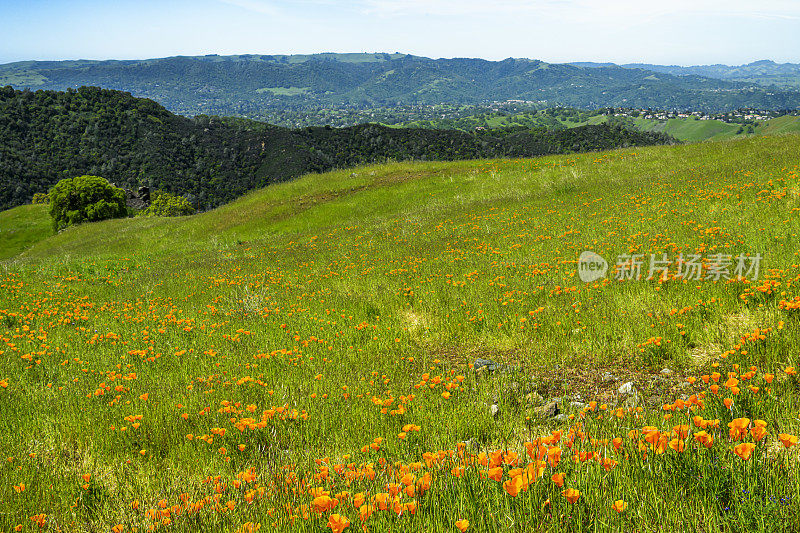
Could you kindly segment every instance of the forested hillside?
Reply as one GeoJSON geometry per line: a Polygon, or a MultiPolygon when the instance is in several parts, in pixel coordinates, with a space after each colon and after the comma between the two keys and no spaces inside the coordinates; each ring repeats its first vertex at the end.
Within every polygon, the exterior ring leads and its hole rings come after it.
{"type": "Polygon", "coordinates": [[[317,54],[305,56],[258,55],[179,57],[143,60],[99,61],[20,62],[0,66],[0,84],[22,88],[63,90],[88,85],[128,91],[136,96],[152,98],[173,112],[189,116],[200,114],[232,115],[257,118],[270,109],[314,110],[330,107],[382,107],[412,104],[479,104],[492,101],[523,100],[549,107],[560,105],[594,109],[602,107],[625,107],[725,111],[745,107],[776,109],[794,109],[800,105],[800,92],[795,90],[767,89],[752,82],[713,79],[694,75],[686,76],[606,65],[595,68],[511,58],[502,61],[462,58],[436,59],[400,54],[317,54]]]}
{"type": "Polygon", "coordinates": [[[252,189],[307,173],[390,159],[441,160],[529,156],[673,142],[669,136],[607,126],[590,126],[564,131],[531,130],[513,133],[483,132],[475,134],[449,130],[396,129],[370,124],[340,129],[324,127],[290,130],[247,120],[200,116],[191,119],[173,114],[151,100],[132,97],[129,93],[89,87],[65,91],[19,91],[7,87],[0,89],[0,210],[29,202],[36,192],[45,192],[60,179],[83,174],[101,175],[120,186],[131,188],[143,185],[185,195],[197,209],[207,209],[231,200],[252,189]]]}

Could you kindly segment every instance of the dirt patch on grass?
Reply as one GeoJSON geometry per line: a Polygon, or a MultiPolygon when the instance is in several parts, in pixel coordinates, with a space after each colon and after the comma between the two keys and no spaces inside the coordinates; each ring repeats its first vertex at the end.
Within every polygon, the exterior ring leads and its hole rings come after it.
{"type": "Polygon", "coordinates": [[[674,369],[662,373],[662,369],[642,369],[639,361],[623,359],[611,364],[587,360],[577,364],[530,365],[525,363],[525,355],[518,349],[502,349],[475,347],[440,347],[429,351],[436,359],[445,360],[455,367],[467,368],[478,359],[485,359],[500,364],[500,369],[491,373],[500,380],[518,383],[523,391],[534,390],[545,399],[579,395],[583,401],[595,401],[615,405],[620,398],[619,389],[624,383],[633,382],[643,406],[658,406],[690,393],[691,387],[686,380],[689,375],[697,376],[697,371],[674,369]]]}
{"type": "Polygon", "coordinates": [[[405,171],[399,171],[391,172],[377,176],[371,185],[374,186],[392,184],[408,181],[417,180],[428,178],[442,174],[443,170],[426,170],[422,171],[411,172],[405,171]]]}

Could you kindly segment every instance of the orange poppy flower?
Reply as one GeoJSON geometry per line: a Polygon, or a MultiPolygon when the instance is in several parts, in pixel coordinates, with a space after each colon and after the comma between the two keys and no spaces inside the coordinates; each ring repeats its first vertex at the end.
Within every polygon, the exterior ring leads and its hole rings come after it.
{"type": "Polygon", "coordinates": [[[503,475],[503,467],[495,467],[488,470],[488,477],[493,480],[497,482],[502,481],[503,475]]]}
{"type": "Polygon", "coordinates": [[[491,468],[496,467],[501,465],[503,460],[503,450],[497,450],[497,451],[489,453],[489,462],[488,466],[491,468]]]}
{"type": "Polygon", "coordinates": [[[725,398],[723,402],[726,408],[730,409],[733,403],[733,400],[729,398],[725,398]]]}
{"type": "Polygon", "coordinates": [[[337,506],[339,502],[335,499],[331,498],[327,495],[322,495],[313,499],[311,503],[312,509],[316,512],[322,514],[331,510],[337,506]]]}
{"type": "Polygon", "coordinates": [[[695,439],[702,444],[707,448],[711,448],[714,440],[712,435],[709,434],[705,431],[701,431],[694,434],[695,439]]]}
{"type": "Polygon", "coordinates": [[[557,447],[551,447],[547,453],[549,465],[553,468],[557,467],[560,461],[561,455],[562,450],[557,447]]]}
{"type": "Polygon", "coordinates": [[[783,433],[779,434],[778,438],[783,445],[787,448],[798,444],[798,437],[793,435],[783,433]]]}
{"type": "Polygon", "coordinates": [[[785,374],[793,376],[797,374],[797,373],[794,367],[793,366],[789,366],[785,368],[785,374]]]}
{"type": "Polygon", "coordinates": [[[525,469],[524,474],[527,480],[533,482],[539,479],[543,475],[546,468],[546,463],[541,461],[537,461],[534,463],[529,463],[525,469]]]}
{"type": "Polygon", "coordinates": [[[745,417],[735,419],[728,423],[730,439],[735,441],[741,439],[745,437],[747,433],[747,429],[750,423],[750,419],[745,417]]]}
{"type": "Polygon", "coordinates": [[[512,497],[516,497],[521,489],[524,483],[522,476],[517,476],[503,483],[503,487],[506,492],[512,497]]]}
{"type": "Polygon", "coordinates": [[[627,508],[627,503],[622,500],[617,500],[613,503],[612,507],[616,512],[621,513],[627,508]]]}
{"type": "Polygon", "coordinates": [[[765,427],[760,425],[755,425],[751,430],[751,435],[755,441],[759,441],[763,439],[766,435],[767,431],[765,427]]]}
{"type": "Polygon", "coordinates": [[[344,516],[337,514],[332,514],[329,518],[327,526],[332,529],[332,533],[340,533],[351,524],[349,520],[346,516],[344,516]]]}
{"type": "Polygon", "coordinates": [[[563,473],[556,473],[551,476],[551,480],[559,487],[563,487],[564,483],[565,474],[563,473]]]}
{"type": "Polygon", "coordinates": [[[580,498],[581,494],[577,489],[569,488],[561,492],[562,494],[569,502],[573,504],[580,498]]]}
{"type": "Polygon", "coordinates": [[[734,447],[734,453],[739,456],[743,460],[748,460],[750,457],[756,446],[752,443],[742,443],[734,447]]]}
{"type": "Polygon", "coordinates": [[[362,505],[359,509],[359,514],[361,521],[365,521],[374,513],[375,509],[372,505],[362,505]]]}
{"type": "Polygon", "coordinates": [[[669,447],[675,451],[679,453],[683,452],[685,448],[685,445],[684,440],[680,439],[673,439],[669,441],[669,447]]]}
{"type": "Polygon", "coordinates": [[[465,519],[462,519],[455,522],[455,524],[456,528],[462,533],[463,533],[467,530],[469,526],[469,522],[465,519]]]}

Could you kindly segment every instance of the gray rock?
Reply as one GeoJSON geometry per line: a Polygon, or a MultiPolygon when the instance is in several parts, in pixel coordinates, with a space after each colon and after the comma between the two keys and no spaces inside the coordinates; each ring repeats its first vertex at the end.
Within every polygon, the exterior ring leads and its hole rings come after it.
{"type": "Polygon", "coordinates": [[[487,372],[492,373],[496,371],[504,372],[513,372],[519,369],[515,366],[498,363],[488,359],[477,358],[473,365],[473,370],[479,373],[487,372]]]}
{"type": "Polygon", "coordinates": [[[672,370],[668,368],[665,368],[660,371],[660,374],[665,375],[665,376],[668,375],[672,374],[674,372],[672,370]]]}
{"type": "Polygon", "coordinates": [[[538,407],[534,411],[537,417],[542,418],[552,418],[557,416],[561,412],[558,400],[553,400],[543,406],[538,407]]]}
{"type": "Polygon", "coordinates": [[[619,394],[622,395],[636,394],[636,389],[633,381],[627,382],[621,386],[618,390],[619,394]]]}
{"type": "Polygon", "coordinates": [[[493,403],[490,407],[490,411],[493,418],[498,419],[501,415],[502,414],[501,410],[498,405],[499,404],[493,403]]]}
{"type": "Polygon", "coordinates": [[[555,420],[559,422],[565,422],[569,420],[569,419],[568,415],[564,413],[561,413],[555,416],[555,420]]]}
{"type": "Polygon", "coordinates": [[[474,364],[474,369],[476,371],[485,367],[489,370],[494,370],[496,366],[495,362],[491,360],[478,358],[474,364]]]}
{"type": "Polygon", "coordinates": [[[525,397],[527,403],[533,405],[537,405],[543,403],[545,399],[541,395],[534,391],[527,394],[525,397]]]}

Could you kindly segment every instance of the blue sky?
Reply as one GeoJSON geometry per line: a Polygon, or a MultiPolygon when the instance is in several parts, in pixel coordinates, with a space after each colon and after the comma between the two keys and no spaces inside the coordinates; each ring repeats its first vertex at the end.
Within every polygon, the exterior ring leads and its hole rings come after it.
{"type": "Polygon", "coordinates": [[[643,62],[682,65],[715,63],[738,64],[766,58],[781,62],[800,62],[800,0],[667,0],[652,2],[637,0],[352,0],[136,0],[0,0],[0,63],[23,60],[94,59],[127,59],[186,55],[250,53],[261,54],[331,52],[401,52],[432,57],[479,57],[495,60],[510,57],[527,57],[552,62],[581,61],[643,62]]]}

